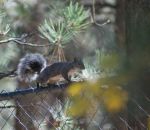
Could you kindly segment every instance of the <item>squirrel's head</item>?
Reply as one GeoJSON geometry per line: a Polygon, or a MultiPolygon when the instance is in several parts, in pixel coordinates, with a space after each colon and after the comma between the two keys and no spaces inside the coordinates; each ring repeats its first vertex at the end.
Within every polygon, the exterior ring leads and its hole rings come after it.
{"type": "Polygon", "coordinates": [[[83,61],[79,58],[74,58],[73,65],[74,63],[74,67],[81,69],[85,69],[85,67],[83,61]]]}

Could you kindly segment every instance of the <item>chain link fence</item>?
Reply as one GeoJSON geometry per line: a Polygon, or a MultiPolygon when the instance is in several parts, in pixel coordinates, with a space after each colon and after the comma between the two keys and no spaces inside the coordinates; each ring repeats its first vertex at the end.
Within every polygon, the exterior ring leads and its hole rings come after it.
{"type": "MultiPolygon", "coordinates": [[[[66,110],[69,106],[71,102],[64,92],[68,85],[66,84],[61,85],[51,85],[47,87],[33,88],[23,89],[17,90],[13,92],[2,91],[0,94],[0,130],[92,130],[90,129],[96,130],[149,130],[148,125],[144,123],[146,118],[140,118],[131,111],[132,121],[134,125],[133,127],[129,122],[129,118],[121,114],[115,115],[115,119],[111,118],[109,114],[101,111],[101,107],[97,105],[97,108],[92,108],[93,110],[92,114],[89,114],[90,116],[75,118],[70,117],[66,114],[66,110]],[[117,125],[120,125],[120,129],[119,128],[117,125]]],[[[142,117],[150,118],[150,115],[147,110],[144,109],[137,101],[133,99],[132,101],[132,105],[137,108],[137,113],[141,113],[142,117]]],[[[150,104],[150,100],[147,96],[144,100],[150,104]]]]}
{"type": "Polygon", "coordinates": [[[59,117],[61,112],[63,112],[65,99],[64,100],[63,93],[62,93],[67,86],[68,85],[63,85],[55,86],[57,85],[52,85],[52,86],[36,88],[33,88],[18,90],[11,92],[2,91],[0,95],[0,129],[3,130],[11,129],[14,130],[19,130],[23,129],[27,130],[34,129],[45,129],[45,127],[50,128],[54,128],[59,125],[60,121],[59,117]]]}

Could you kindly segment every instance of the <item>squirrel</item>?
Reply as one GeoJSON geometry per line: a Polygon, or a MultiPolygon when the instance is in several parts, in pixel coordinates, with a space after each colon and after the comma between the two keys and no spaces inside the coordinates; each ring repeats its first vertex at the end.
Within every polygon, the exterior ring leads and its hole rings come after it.
{"type": "Polygon", "coordinates": [[[29,83],[36,80],[36,79],[38,75],[41,71],[42,69],[46,67],[46,61],[44,57],[40,54],[36,53],[28,53],[30,54],[26,54],[23,58],[21,58],[17,67],[17,77],[19,81],[23,81],[24,82],[29,83]]]}
{"type": "Polygon", "coordinates": [[[27,54],[22,58],[20,60],[17,69],[17,76],[19,81],[27,83],[31,83],[32,81],[36,81],[37,83],[37,87],[39,87],[39,84],[54,84],[62,80],[62,81],[66,81],[71,82],[70,76],[71,77],[75,73],[83,69],[85,69],[85,67],[82,60],[77,58],[74,58],[74,60],[69,62],[57,62],[50,65],[46,66],[46,61],[44,57],[40,54],[36,53],[34,54],[30,53],[32,54],[27,54]]]}
{"type": "Polygon", "coordinates": [[[82,60],[80,59],[74,58],[74,60],[69,62],[57,62],[52,64],[48,66],[44,69],[41,72],[37,78],[38,86],[39,88],[39,82],[40,84],[44,83],[49,84],[54,84],[62,80],[65,81],[65,80],[69,82],[71,82],[71,81],[70,77],[76,73],[77,72],[83,69],[85,69],[85,67],[82,60]]]}

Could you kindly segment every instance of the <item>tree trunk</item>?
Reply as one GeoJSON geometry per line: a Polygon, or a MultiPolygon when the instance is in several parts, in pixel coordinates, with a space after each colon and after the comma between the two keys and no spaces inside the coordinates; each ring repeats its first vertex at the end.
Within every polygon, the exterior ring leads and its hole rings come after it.
{"type": "MultiPolygon", "coordinates": [[[[135,72],[135,80],[130,82],[126,87],[129,94],[129,100],[127,108],[127,111],[125,112],[125,116],[123,116],[126,122],[126,128],[122,129],[123,130],[131,129],[136,130],[144,130],[148,129],[147,126],[147,121],[149,116],[150,108],[149,102],[150,96],[150,73],[149,69],[150,65],[149,61],[150,53],[150,21],[150,1],[148,0],[118,0],[118,5],[116,22],[117,30],[117,37],[118,45],[121,45],[122,49],[126,51],[127,57],[127,63],[131,71],[135,72]]],[[[118,123],[117,128],[120,129],[119,124],[121,123],[118,123]]]]}

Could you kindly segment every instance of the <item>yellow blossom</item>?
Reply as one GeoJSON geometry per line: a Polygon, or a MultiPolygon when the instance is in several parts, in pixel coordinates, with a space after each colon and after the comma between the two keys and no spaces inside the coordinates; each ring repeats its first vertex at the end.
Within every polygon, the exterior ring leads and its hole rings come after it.
{"type": "Polygon", "coordinates": [[[109,112],[118,112],[125,107],[127,100],[127,95],[126,91],[125,91],[120,88],[113,86],[115,87],[110,87],[107,89],[105,91],[103,96],[104,100],[104,104],[106,108],[109,112]]]}

